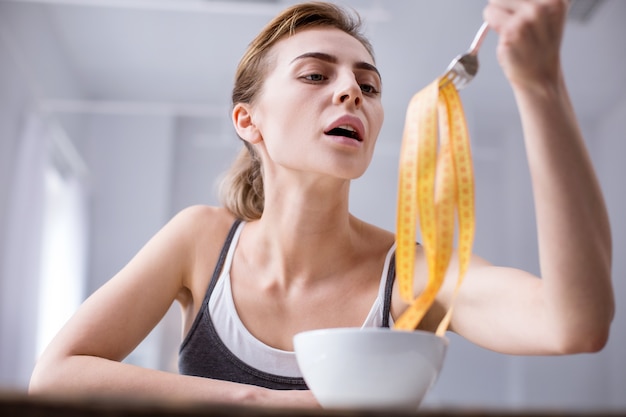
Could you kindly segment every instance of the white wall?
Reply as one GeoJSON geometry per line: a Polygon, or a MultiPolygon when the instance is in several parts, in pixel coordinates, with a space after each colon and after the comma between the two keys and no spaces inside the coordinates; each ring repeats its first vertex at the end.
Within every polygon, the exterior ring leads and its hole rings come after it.
{"type": "MultiPolygon", "coordinates": [[[[24,111],[28,108],[30,97],[19,77],[19,71],[12,60],[3,58],[8,56],[6,43],[0,42],[0,79],[0,143],[0,264],[5,264],[4,254],[7,249],[7,243],[4,237],[8,232],[8,197],[12,190],[11,182],[13,177],[14,163],[17,152],[17,141],[23,122],[24,111]]],[[[15,281],[18,277],[8,277],[0,276],[0,344],[0,385],[10,385],[17,380],[24,382],[23,373],[25,366],[21,366],[22,360],[22,347],[19,342],[23,332],[18,331],[18,326],[33,326],[36,313],[21,318],[16,309],[29,300],[36,300],[38,296],[18,291],[15,281]]],[[[25,342],[34,344],[34,335],[29,335],[25,342]]]]}
{"type": "Polygon", "coordinates": [[[92,242],[89,293],[101,286],[130,260],[129,254],[135,254],[170,216],[170,191],[172,171],[172,122],[168,117],[148,116],[86,115],[88,126],[84,139],[87,143],[85,157],[91,173],[92,195],[92,233],[95,237],[92,242]]]}
{"type": "MultiPolygon", "coordinates": [[[[28,24],[21,20],[22,14],[13,14],[9,20],[7,13],[3,13],[4,4],[0,3],[0,265],[5,263],[6,242],[8,197],[11,193],[19,141],[29,113],[37,110],[35,106],[35,96],[42,91],[62,91],[81,97],[80,87],[72,76],[71,69],[63,59],[63,55],[54,39],[37,35],[45,32],[35,32],[26,38],[36,52],[36,62],[27,61],[14,41],[13,35],[36,25],[46,28],[47,22],[44,16],[38,15],[29,16],[28,24]]],[[[36,301],[38,297],[36,282],[20,276],[0,276],[0,373],[0,386],[23,386],[27,383],[34,361],[37,308],[36,301]]]]}

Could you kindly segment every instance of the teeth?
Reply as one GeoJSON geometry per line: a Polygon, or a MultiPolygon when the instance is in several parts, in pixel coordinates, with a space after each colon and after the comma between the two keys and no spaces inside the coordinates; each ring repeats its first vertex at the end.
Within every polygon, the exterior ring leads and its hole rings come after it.
{"type": "Polygon", "coordinates": [[[338,126],[338,128],[346,130],[353,132],[356,132],[356,130],[352,127],[348,125],[340,125],[342,126],[338,126]]]}

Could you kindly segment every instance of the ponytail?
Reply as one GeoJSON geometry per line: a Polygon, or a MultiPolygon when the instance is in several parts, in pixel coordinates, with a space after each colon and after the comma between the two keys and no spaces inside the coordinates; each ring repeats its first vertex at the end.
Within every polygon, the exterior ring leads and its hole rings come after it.
{"type": "Polygon", "coordinates": [[[262,171],[260,159],[254,149],[246,142],[244,142],[246,146],[242,148],[231,166],[222,179],[219,185],[219,198],[221,203],[232,213],[238,218],[248,221],[256,220],[260,218],[263,212],[264,204],[264,195],[262,171]]]}

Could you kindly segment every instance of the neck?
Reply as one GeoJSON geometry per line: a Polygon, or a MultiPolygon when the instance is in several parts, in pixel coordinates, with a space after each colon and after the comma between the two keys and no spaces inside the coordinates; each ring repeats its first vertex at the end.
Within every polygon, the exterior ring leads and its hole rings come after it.
{"type": "Polygon", "coordinates": [[[246,226],[246,256],[256,265],[267,268],[288,286],[288,280],[301,279],[309,280],[319,279],[341,269],[343,265],[348,265],[355,254],[361,222],[349,214],[348,207],[349,181],[336,182],[325,187],[300,185],[296,187],[282,187],[279,191],[267,186],[264,213],[261,219],[246,226]]]}

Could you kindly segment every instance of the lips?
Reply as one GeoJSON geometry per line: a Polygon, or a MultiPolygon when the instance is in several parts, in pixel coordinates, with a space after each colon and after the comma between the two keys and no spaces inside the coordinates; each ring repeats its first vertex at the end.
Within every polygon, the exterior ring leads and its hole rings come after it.
{"type": "Polygon", "coordinates": [[[365,129],[363,124],[359,118],[354,116],[347,115],[339,118],[326,128],[324,132],[326,135],[346,137],[353,139],[359,142],[362,142],[364,138],[364,133],[365,129]]]}

